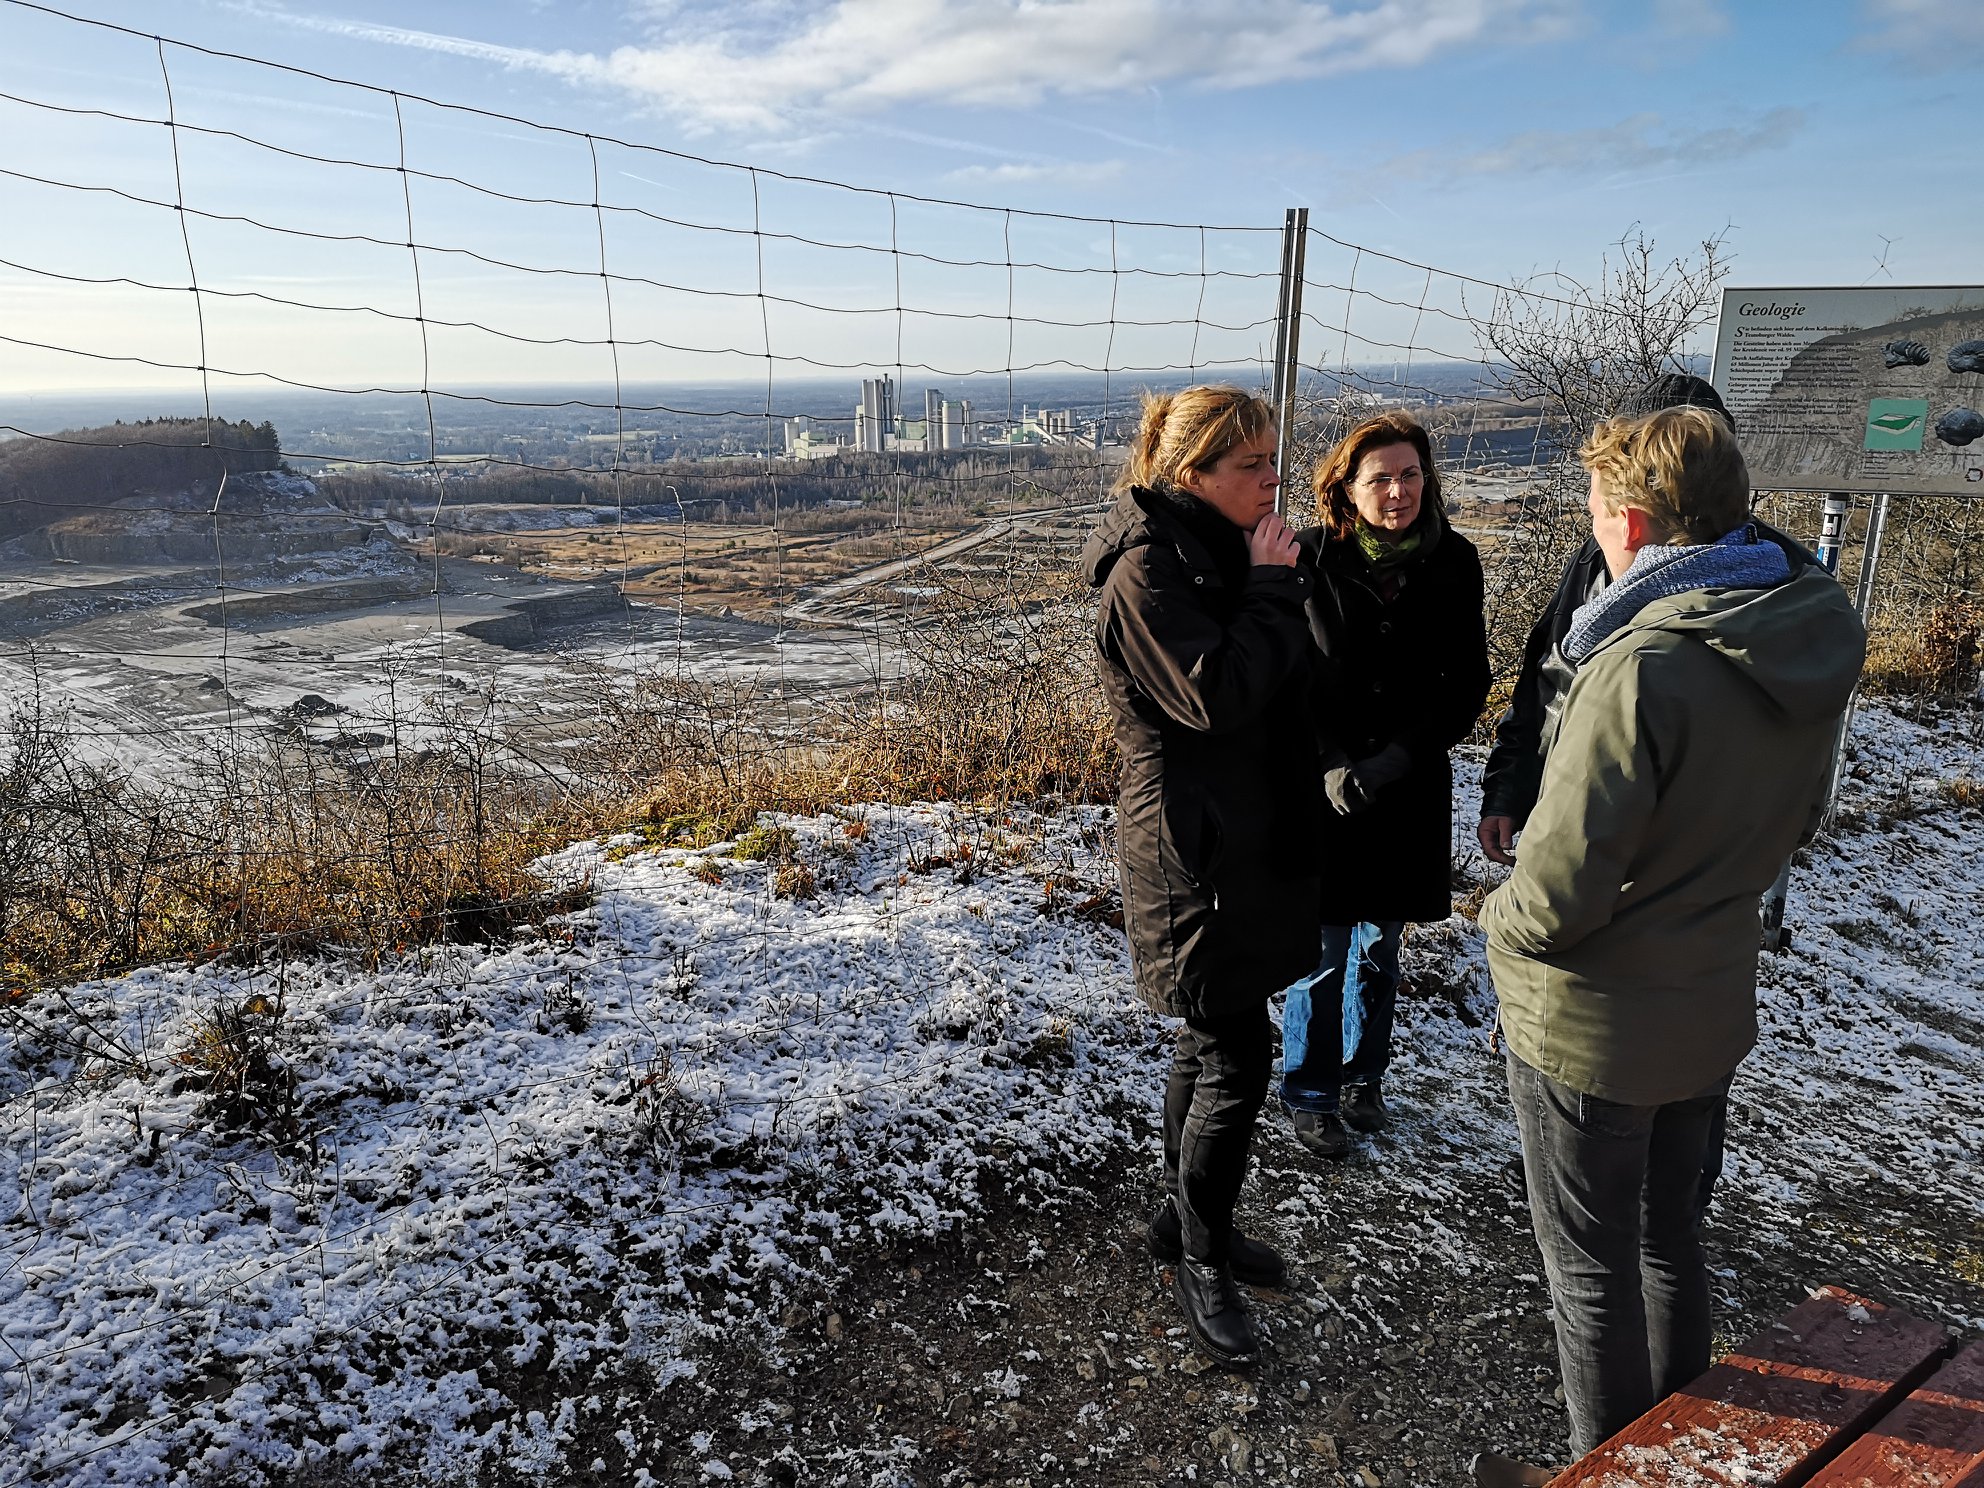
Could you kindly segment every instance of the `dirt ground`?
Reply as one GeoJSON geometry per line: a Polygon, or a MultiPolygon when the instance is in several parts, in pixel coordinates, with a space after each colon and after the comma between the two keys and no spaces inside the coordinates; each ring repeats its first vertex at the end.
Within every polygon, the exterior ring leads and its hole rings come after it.
{"type": "Polygon", "coordinates": [[[727,610],[746,615],[768,615],[809,587],[894,560],[912,556],[957,535],[969,522],[909,519],[898,525],[884,518],[850,516],[844,527],[825,523],[827,530],[789,531],[730,523],[634,524],[623,530],[565,529],[484,535],[462,541],[462,546],[560,580],[624,579],[625,593],[638,600],[672,603],[679,595],[696,611],[711,613],[727,610]]]}
{"type": "MultiPolygon", "coordinates": [[[[1287,1291],[1250,1293],[1268,1343],[1258,1367],[1237,1374],[1207,1366],[1184,1338],[1163,1269],[1145,1251],[1144,1224],[1154,1176],[1138,1169],[1050,1175],[990,1197],[982,1220],[937,1244],[873,1254],[842,1293],[788,1313],[784,1353],[766,1354],[751,1337],[720,1338],[699,1349],[701,1372],[642,1400],[607,1401],[605,1420],[639,1437],[601,1435],[590,1483],[622,1483],[636,1460],[660,1483],[843,1484],[896,1488],[1044,1488],[1056,1485],[1302,1484],[1440,1488],[1467,1483],[1466,1460],[1483,1446],[1546,1464],[1564,1460],[1564,1426],[1546,1298],[1524,1208],[1501,1184],[1502,1150],[1449,1153],[1465,1171],[1462,1215],[1429,1189],[1424,1209],[1390,1204],[1410,1175],[1379,1175],[1427,1146],[1422,1112],[1399,1109],[1405,1140],[1367,1140],[1340,1166],[1311,1159],[1273,1118],[1266,1121],[1242,1218],[1289,1254],[1296,1276],[1287,1291]],[[1462,1268],[1427,1263],[1421,1245],[1428,1228],[1463,1223],[1474,1253],[1462,1268]],[[1355,1237],[1360,1264],[1345,1263],[1345,1237],[1355,1237]]],[[[1721,1352],[1830,1279],[1949,1321],[1984,1312],[1973,1222],[1873,1186],[1832,1197],[1793,1226],[1726,1191],[1707,1232],[1721,1352]]],[[[1732,1144],[1760,1138],[1740,1100],[1732,1112],[1732,1144]]]]}

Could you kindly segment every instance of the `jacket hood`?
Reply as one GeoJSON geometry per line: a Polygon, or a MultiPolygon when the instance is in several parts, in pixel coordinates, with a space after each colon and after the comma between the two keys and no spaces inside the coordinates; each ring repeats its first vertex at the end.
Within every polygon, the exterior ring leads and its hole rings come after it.
{"type": "Polygon", "coordinates": [[[1847,706],[1865,659],[1866,629],[1837,580],[1820,569],[1806,569],[1770,589],[1693,590],[1651,603],[1599,648],[1606,649],[1623,638],[1651,629],[1693,636],[1735,667],[1793,721],[1814,722],[1833,718],[1847,706]]]}
{"type": "Polygon", "coordinates": [[[1124,553],[1152,542],[1154,537],[1149,525],[1149,514],[1139,500],[1136,487],[1120,493],[1086,540],[1080,558],[1080,568],[1090,587],[1101,587],[1111,570],[1124,553]]]}
{"type": "MultiPolygon", "coordinates": [[[[1245,563],[1246,535],[1195,498],[1179,491],[1136,486],[1122,492],[1087,538],[1080,560],[1080,568],[1091,587],[1101,587],[1119,558],[1135,548],[1161,542],[1175,545],[1188,565],[1214,573],[1245,563]]],[[[1239,576],[1229,571],[1221,582],[1237,582],[1239,576]]]]}

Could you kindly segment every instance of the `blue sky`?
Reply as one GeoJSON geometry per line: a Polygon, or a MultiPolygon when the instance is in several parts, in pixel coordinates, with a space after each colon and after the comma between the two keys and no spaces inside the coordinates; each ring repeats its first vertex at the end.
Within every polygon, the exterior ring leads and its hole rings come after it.
{"type": "MultiPolygon", "coordinates": [[[[598,217],[587,207],[524,206],[433,179],[447,175],[518,195],[590,203],[597,155],[617,340],[661,343],[621,348],[624,379],[762,377],[768,341],[779,376],[836,375],[818,362],[967,370],[1046,361],[1127,367],[1258,358],[1274,295],[1267,279],[1188,277],[1199,265],[1254,274],[1275,267],[1274,235],[1117,229],[1029,217],[1029,211],[1272,228],[1292,204],[1338,239],[1496,282],[1559,268],[1588,277],[1608,244],[1636,225],[1674,254],[1726,229],[1738,284],[1960,283],[1977,277],[1984,207],[1963,172],[1974,107],[1957,65],[1984,37],[1973,0],[1848,0],[1792,5],[1709,0],[1252,0],[1241,6],[1158,0],[609,0],[422,3],[418,0],[74,0],[74,14],[568,129],[858,186],[1020,209],[1012,219],[806,186],[405,103],[396,122],[390,98],[167,48],[178,120],[383,169],[305,163],[213,133],[181,132],[178,175],[162,128],[50,111],[46,104],[164,117],[164,81],[153,44],[0,2],[0,89],[30,103],[0,103],[0,167],[67,186],[0,177],[0,290],[7,334],[68,350],[0,345],[0,388],[187,384],[189,373],[74,356],[76,349],[194,367],[202,360],[176,213],[73,186],[103,186],[203,209],[186,223],[206,297],[207,365],[341,387],[599,378],[611,374],[605,346],[516,340],[605,342],[598,217]],[[280,234],[226,218],[404,243],[407,207],[396,171],[403,124],[417,239],[568,274],[523,274],[461,254],[423,253],[420,306],[406,250],[280,234]],[[1088,274],[965,269],[768,238],[761,284],[753,229],[1001,264],[1008,255],[1088,274]],[[179,289],[54,282],[44,270],[179,289]],[[304,311],[268,298],[387,311],[304,311]],[[1211,321],[1192,330],[1122,321],[1211,321]]],[[[1311,257],[1312,358],[1467,353],[1465,327],[1369,299],[1479,307],[1485,291],[1319,243],[1311,257]]]]}

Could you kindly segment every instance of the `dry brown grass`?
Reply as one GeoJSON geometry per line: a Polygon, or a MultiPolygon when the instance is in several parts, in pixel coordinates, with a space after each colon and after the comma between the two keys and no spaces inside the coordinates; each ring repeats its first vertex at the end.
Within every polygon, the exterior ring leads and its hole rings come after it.
{"type": "MultiPolygon", "coordinates": [[[[632,830],[642,846],[702,848],[721,842],[777,842],[760,823],[764,813],[822,814],[847,802],[1109,800],[1117,783],[1113,736],[1092,667],[1092,601],[1061,564],[1000,551],[971,566],[918,575],[926,594],[903,636],[904,674],[851,695],[776,700],[741,679],[658,673],[633,682],[602,678],[587,738],[552,750],[506,733],[488,707],[458,697],[423,716],[423,746],[352,763],[280,732],[230,739],[213,759],[169,785],[144,782],[78,757],[63,721],[28,708],[0,724],[0,988],[23,989],[179,957],[338,953],[376,961],[437,940],[485,939],[549,921],[587,897],[588,882],[547,878],[544,855],[579,839],[632,830]]],[[[1936,585],[1898,586],[1878,611],[1868,685],[1886,693],[1947,696],[1975,691],[1984,608],[1945,561],[1936,585]]],[[[1513,533],[1490,557],[1503,682],[1485,716],[1494,717],[1521,637],[1569,531],[1555,505],[1511,516],[1513,533]]],[[[1901,535],[1950,561],[1968,532],[1920,518],[1901,535]]],[[[801,897],[811,889],[795,855],[766,851],[780,891],[801,897]]],[[[698,854],[698,872],[719,881],[724,865],[698,854]]]]}
{"type": "Polygon", "coordinates": [[[1090,598],[1060,569],[957,576],[923,604],[916,626],[903,635],[905,676],[793,716],[751,682],[658,672],[627,688],[601,690],[601,722],[573,761],[607,796],[635,802],[640,829],[651,840],[699,845],[733,836],[763,811],[819,814],[848,801],[1109,799],[1116,784],[1115,742],[1093,669],[1090,598]]]}
{"type": "Polygon", "coordinates": [[[1879,614],[1872,632],[1863,683],[1869,692],[1885,696],[1954,697],[1974,695],[1978,687],[1980,660],[1980,630],[1984,628],[1984,600],[1952,595],[1904,615],[1879,614]]]}
{"type": "Polygon", "coordinates": [[[0,773],[0,925],[5,937],[4,984],[14,992],[43,980],[88,977],[158,960],[337,950],[373,961],[431,941],[484,939],[581,901],[586,884],[553,882],[531,865],[545,853],[597,828],[602,818],[587,805],[504,775],[493,761],[466,762],[443,751],[356,768],[335,767],[287,739],[266,740],[210,761],[164,786],[77,759],[57,719],[26,711],[9,719],[0,747],[12,767],[0,773]]]}
{"type": "MultiPolygon", "coordinates": [[[[1869,692],[1897,700],[1949,700],[1976,696],[1980,680],[1980,628],[1984,626],[1984,504],[1974,497],[1896,497],[1891,500],[1880,569],[1873,598],[1868,659],[1862,682],[1869,692]]],[[[1780,493],[1759,502],[1758,515],[1810,543],[1820,524],[1821,497],[1780,493]]],[[[1858,588],[1872,503],[1858,499],[1849,523],[1841,571],[1842,582],[1858,588]]]]}

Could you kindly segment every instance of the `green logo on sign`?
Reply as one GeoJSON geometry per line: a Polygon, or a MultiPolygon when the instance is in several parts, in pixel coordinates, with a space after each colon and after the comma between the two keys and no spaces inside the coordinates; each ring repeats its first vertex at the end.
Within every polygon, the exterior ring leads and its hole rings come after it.
{"type": "Polygon", "coordinates": [[[1874,399],[1869,407],[1863,448],[1870,451],[1921,451],[1928,410],[1927,400],[1915,399],[1874,399]]]}

